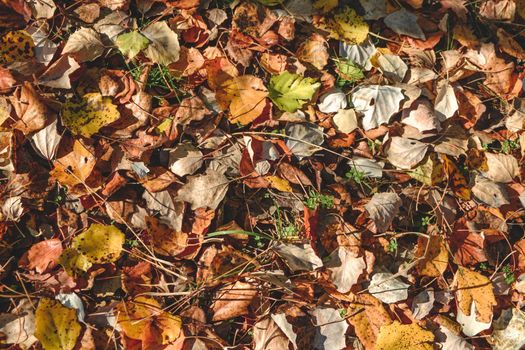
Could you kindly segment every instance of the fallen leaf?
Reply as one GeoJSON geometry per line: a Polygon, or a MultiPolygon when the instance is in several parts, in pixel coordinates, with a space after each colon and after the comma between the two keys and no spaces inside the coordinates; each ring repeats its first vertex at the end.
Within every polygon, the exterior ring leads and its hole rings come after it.
{"type": "Polygon", "coordinates": [[[277,106],[280,110],[292,113],[298,109],[302,108],[304,104],[310,100],[321,85],[315,79],[303,77],[286,71],[276,76],[272,76],[268,89],[269,89],[269,97],[277,106]]]}
{"type": "Polygon", "coordinates": [[[324,136],[321,128],[311,124],[289,124],[285,129],[286,134],[290,138],[285,142],[290,151],[298,158],[309,157],[321,149],[316,146],[323,144],[324,140],[324,136]]]}
{"type": "Polygon", "coordinates": [[[2,35],[0,42],[1,42],[0,49],[0,63],[12,63],[18,61],[22,61],[29,60],[34,57],[35,53],[34,50],[35,46],[32,38],[27,31],[23,30],[17,31],[10,31],[2,35]]]}
{"type": "Polygon", "coordinates": [[[331,89],[321,96],[320,101],[318,105],[319,110],[324,113],[334,113],[338,111],[347,107],[347,97],[345,93],[340,89],[335,88],[331,89]]]}
{"type": "Polygon", "coordinates": [[[166,348],[166,346],[175,342],[182,336],[182,322],[181,318],[164,311],[156,300],[150,297],[144,296],[139,296],[127,302],[121,302],[115,307],[116,321],[122,333],[127,337],[131,339],[140,341],[142,348],[150,349],[159,348],[166,348]]]}
{"type": "Polygon", "coordinates": [[[384,23],[391,29],[398,34],[408,36],[413,38],[422,40],[426,40],[426,36],[419,25],[417,21],[417,16],[403,8],[397,11],[393,12],[384,18],[384,23]]]}
{"type": "Polygon", "coordinates": [[[518,162],[515,157],[511,155],[507,155],[499,153],[485,153],[487,161],[488,171],[482,171],[483,176],[492,181],[499,183],[507,183],[512,182],[514,178],[518,176],[519,172],[519,167],[518,162]]]}
{"type": "Polygon", "coordinates": [[[69,152],[56,159],[54,162],[54,167],[50,174],[52,176],[57,179],[57,181],[68,188],[70,192],[81,191],[81,192],[85,191],[85,186],[90,184],[89,179],[93,172],[96,163],[96,159],[93,153],[83,143],[78,140],[75,140],[69,149],[68,147],[69,152]]]}
{"type": "Polygon", "coordinates": [[[58,149],[62,136],[58,134],[57,125],[58,120],[56,119],[51,123],[42,129],[31,136],[32,144],[39,154],[44,158],[48,160],[54,159],[58,149]]]}
{"type": "Polygon", "coordinates": [[[497,304],[496,300],[494,296],[493,287],[491,281],[486,277],[477,272],[461,267],[455,273],[453,285],[457,288],[456,296],[458,304],[458,322],[462,325],[464,333],[468,336],[473,336],[483,329],[478,328],[474,331],[471,331],[471,325],[460,322],[461,314],[472,317],[476,321],[486,324],[486,329],[490,327],[493,315],[493,306],[497,304]]]}
{"type": "Polygon", "coordinates": [[[228,179],[221,173],[209,169],[206,174],[189,177],[188,181],[178,192],[178,200],[190,203],[192,210],[199,208],[206,208],[217,209],[217,208],[224,198],[228,189],[228,179]]]}
{"type": "Polygon", "coordinates": [[[100,264],[113,262],[119,259],[125,239],[125,236],[119,229],[112,225],[92,224],[87,230],[73,238],[71,247],[77,250],[84,255],[85,255],[90,262],[95,264],[99,263],[100,264]]]}
{"type": "Polygon", "coordinates": [[[502,350],[521,349],[525,344],[525,340],[523,336],[525,328],[525,315],[519,308],[510,308],[502,311],[500,317],[493,322],[493,331],[492,336],[494,340],[493,350],[502,350]]]}
{"type": "Polygon", "coordinates": [[[351,299],[348,309],[348,321],[355,329],[355,333],[365,348],[375,348],[377,335],[381,327],[392,322],[390,315],[381,302],[376,298],[367,293],[354,295],[350,294],[351,299]]]}
{"type": "Polygon", "coordinates": [[[121,34],[115,39],[115,43],[123,55],[125,55],[128,59],[132,59],[136,56],[142,51],[149,45],[149,40],[137,31],[132,31],[127,33],[121,34]]]}
{"type": "Polygon", "coordinates": [[[271,317],[267,317],[254,324],[253,339],[255,345],[254,350],[279,349],[288,349],[288,345],[290,342],[286,336],[282,331],[277,325],[271,317]]]}
{"type": "Polygon", "coordinates": [[[71,54],[79,63],[93,61],[102,55],[104,51],[104,45],[101,40],[99,34],[94,29],[83,27],[71,34],[68,39],[65,46],[62,51],[63,54],[71,54]]]}
{"type": "Polygon", "coordinates": [[[145,28],[141,30],[141,34],[150,41],[149,45],[144,50],[144,54],[155,63],[164,65],[168,65],[177,61],[178,61],[179,57],[180,48],[177,34],[169,28],[168,24],[164,21],[158,21],[149,25],[145,28]]]}
{"type": "Polygon", "coordinates": [[[356,44],[361,44],[367,39],[369,31],[369,26],[357,13],[354,9],[348,6],[346,6],[336,11],[332,18],[326,18],[324,22],[319,23],[320,28],[329,32],[330,37],[339,40],[343,40],[349,43],[356,44]]]}
{"type": "Polygon", "coordinates": [[[351,97],[355,110],[364,114],[363,123],[363,128],[366,130],[374,129],[382,124],[389,122],[393,114],[397,113],[399,110],[399,104],[405,97],[402,92],[402,89],[397,87],[389,86],[369,85],[371,86],[366,86],[360,87],[353,93],[351,97]]]}
{"type": "Polygon", "coordinates": [[[309,313],[314,317],[315,332],[315,336],[312,344],[314,349],[330,349],[337,350],[346,348],[346,339],[345,334],[349,324],[341,317],[339,310],[331,308],[318,306],[309,313]]]}
{"type": "Polygon", "coordinates": [[[26,135],[41,130],[46,124],[49,112],[47,107],[40,96],[35,90],[31,84],[26,81],[22,86],[17,89],[11,98],[11,102],[18,118],[13,125],[13,128],[20,130],[26,135]]]}
{"type": "Polygon", "coordinates": [[[67,55],[64,55],[51,65],[39,78],[39,84],[47,86],[52,88],[67,89],[71,89],[71,80],[70,76],[80,68],[80,65],[76,62],[74,58],[67,55]]]}
{"type": "Polygon", "coordinates": [[[365,206],[365,208],[374,223],[376,232],[384,232],[391,226],[392,222],[399,212],[402,202],[401,198],[395,193],[388,193],[375,193],[370,201],[365,206]]]}
{"type": "Polygon", "coordinates": [[[363,257],[356,256],[356,254],[343,246],[341,246],[330,255],[329,261],[325,263],[325,266],[330,273],[332,283],[337,287],[337,291],[341,293],[347,293],[357,283],[359,278],[365,269],[366,267],[365,261],[363,257]]]}
{"type": "Polygon", "coordinates": [[[415,296],[413,300],[411,309],[413,316],[416,320],[421,320],[429,315],[434,306],[435,299],[434,292],[433,288],[429,288],[424,290],[415,296]]]}
{"type": "Polygon", "coordinates": [[[63,250],[61,241],[58,239],[48,239],[35,244],[31,247],[27,253],[27,263],[26,267],[30,270],[34,268],[37,273],[43,273],[54,268],[57,264],[60,256],[63,250]]]}
{"type": "Polygon", "coordinates": [[[286,263],[293,272],[302,271],[312,271],[323,266],[323,262],[316,254],[312,247],[308,244],[301,244],[279,243],[273,247],[277,254],[283,258],[286,263]]]}
{"type": "Polygon", "coordinates": [[[88,138],[99,131],[103,127],[119,119],[120,113],[109,97],[104,97],[99,93],[89,93],[84,95],[80,101],[76,102],[72,100],[66,102],[62,107],[61,115],[63,124],[71,130],[74,134],[81,135],[88,138]]]}
{"type": "MultiPolygon", "coordinates": [[[[392,274],[390,273],[377,273],[372,276],[369,288],[368,289],[371,295],[385,303],[390,304],[396,303],[400,301],[408,299],[408,288],[410,285],[403,282],[392,274]]],[[[379,334],[378,337],[379,340],[379,334]]]]}
{"type": "Polygon", "coordinates": [[[378,64],[380,69],[387,78],[393,81],[402,82],[406,75],[408,70],[408,67],[402,59],[398,55],[388,54],[381,54],[377,59],[378,64]]]}
{"type": "Polygon", "coordinates": [[[433,333],[423,328],[416,323],[406,324],[402,324],[395,320],[392,324],[382,326],[377,337],[375,350],[433,350],[434,337],[433,333]]]}
{"type": "Polygon", "coordinates": [[[474,185],[472,188],[472,193],[475,197],[477,199],[485,203],[494,208],[498,208],[509,203],[507,192],[503,186],[503,185],[493,182],[483,176],[477,175],[474,180],[474,185]]]}
{"type": "Polygon", "coordinates": [[[231,319],[248,313],[248,308],[252,301],[258,293],[256,288],[252,284],[244,282],[238,281],[230,286],[226,286],[218,290],[211,306],[211,310],[213,314],[212,320],[213,322],[231,319]]]}
{"type": "Polygon", "coordinates": [[[402,169],[411,169],[420,163],[425,157],[428,149],[428,145],[419,141],[396,136],[393,136],[385,145],[384,151],[389,162],[396,167],[402,169]]]}
{"type": "Polygon", "coordinates": [[[351,109],[340,109],[332,118],[333,122],[339,131],[346,133],[350,133],[358,128],[357,116],[355,110],[351,109]]]}
{"type": "Polygon", "coordinates": [[[235,77],[223,82],[216,94],[217,100],[223,109],[229,109],[230,114],[229,118],[232,123],[239,123],[243,125],[247,125],[262,115],[266,107],[268,93],[261,79],[251,75],[244,75],[246,76],[235,77]]]}
{"type": "Polygon", "coordinates": [[[447,82],[438,85],[438,92],[435,101],[435,105],[434,109],[438,118],[442,121],[452,117],[458,109],[458,103],[452,86],[447,82]]]}
{"type": "Polygon", "coordinates": [[[297,56],[301,61],[306,62],[311,64],[318,69],[322,70],[328,63],[329,56],[327,48],[328,45],[326,41],[321,35],[315,33],[300,45],[297,52],[297,56]]]}
{"type": "Polygon", "coordinates": [[[168,164],[170,171],[176,175],[181,177],[195,173],[203,164],[203,155],[201,151],[197,148],[189,144],[180,144],[169,153],[169,164],[168,164]]]}
{"type": "Polygon", "coordinates": [[[416,256],[421,259],[418,263],[417,266],[418,271],[421,275],[433,277],[438,277],[442,275],[448,266],[448,260],[449,256],[447,247],[442,237],[438,235],[431,235],[428,239],[424,237],[419,237],[418,242],[416,256]]]}
{"type": "Polygon", "coordinates": [[[45,350],[73,350],[81,334],[81,326],[78,321],[76,310],[65,307],[59,302],[52,299],[42,298],[39,303],[35,315],[35,334],[45,350]]]}

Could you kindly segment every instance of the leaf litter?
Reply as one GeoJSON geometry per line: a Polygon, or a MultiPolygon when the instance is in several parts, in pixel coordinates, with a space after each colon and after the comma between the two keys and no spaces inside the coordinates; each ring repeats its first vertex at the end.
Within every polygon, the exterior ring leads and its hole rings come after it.
{"type": "Polygon", "coordinates": [[[440,1],[397,0],[257,0],[243,1],[153,0],[83,1],[67,4],[59,0],[0,1],[0,280],[0,343],[9,348],[54,350],[118,348],[129,349],[418,349],[487,349],[514,350],[523,347],[525,275],[525,161],[524,44],[525,6],[522,0],[440,1]]]}

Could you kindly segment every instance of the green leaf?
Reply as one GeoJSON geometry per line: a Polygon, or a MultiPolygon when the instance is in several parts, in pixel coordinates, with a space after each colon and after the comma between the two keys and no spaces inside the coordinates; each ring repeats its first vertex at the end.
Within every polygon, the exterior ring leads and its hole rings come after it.
{"type": "Polygon", "coordinates": [[[356,64],[349,60],[342,60],[344,59],[336,61],[337,68],[340,78],[351,83],[358,81],[364,78],[363,71],[356,64]]]}
{"type": "Polygon", "coordinates": [[[131,31],[133,32],[125,33],[120,35],[116,38],[115,42],[118,48],[122,53],[130,59],[132,59],[144,49],[149,45],[149,40],[137,31],[131,31]]]}
{"type": "Polygon", "coordinates": [[[74,238],[72,242],[72,248],[76,249],[85,256],[92,263],[96,264],[113,262],[118,259],[122,251],[122,247],[125,241],[125,235],[119,229],[112,225],[92,224],[89,229],[74,238]]]}
{"type": "Polygon", "coordinates": [[[40,342],[44,350],[72,350],[76,344],[81,332],[81,326],[77,319],[77,314],[75,309],[71,309],[64,306],[59,302],[51,299],[42,298],[38,306],[35,315],[35,336],[40,342]]]}
{"type": "Polygon", "coordinates": [[[305,77],[285,71],[277,76],[272,76],[269,86],[269,96],[281,111],[294,112],[305,104],[309,100],[310,100],[320,86],[320,84],[314,79],[305,77]]]}

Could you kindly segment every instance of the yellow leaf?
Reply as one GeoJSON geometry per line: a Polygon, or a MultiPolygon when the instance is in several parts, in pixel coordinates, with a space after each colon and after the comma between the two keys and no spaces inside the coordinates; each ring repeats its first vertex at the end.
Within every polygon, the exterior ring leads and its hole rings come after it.
{"type": "Polygon", "coordinates": [[[27,32],[23,30],[15,31],[8,32],[4,35],[2,37],[0,41],[0,63],[11,63],[30,59],[34,57],[34,50],[35,46],[32,38],[27,32]]]}
{"type": "Polygon", "coordinates": [[[471,194],[471,190],[468,186],[468,183],[464,176],[461,173],[456,165],[445,155],[441,153],[441,157],[443,164],[443,169],[445,174],[449,180],[453,191],[455,195],[464,200],[470,200],[471,194]]]}
{"type": "Polygon", "coordinates": [[[421,275],[433,277],[440,277],[447,268],[449,255],[448,250],[442,237],[438,235],[431,235],[428,239],[424,237],[419,237],[416,255],[418,258],[422,258],[417,265],[418,271],[421,275]]]}
{"type": "Polygon", "coordinates": [[[346,6],[332,17],[323,19],[318,25],[320,28],[329,32],[329,36],[337,40],[343,40],[353,44],[358,44],[362,43],[367,39],[369,31],[369,26],[356,12],[353,8],[346,6]]]}
{"type": "Polygon", "coordinates": [[[180,318],[162,310],[158,302],[151,297],[139,296],[132,301],[122,302],[116,307],[117,322],[122,332],[129,338],[136,340],[151,341],[151,339],[144,339],[146,327],[154,327],[161,333],[161,338],[156,345],[166,345],[174,342],[180,337],[181,333],[182,322],[180,318]]]}
{"type": "Polygon", "coordinates": [[[70,129],[73,134],[89,137],[98,132],[103,127],[115,121],[120,118],[120,113],[109,97],[104,97],[99,93],[86,93],[79,102],[69,101],[64,104],[61,112],[63,124],[70,129]]]}
{"type": "Polygon", "coordinates": [[[270,182],[271,187],[279,191],[284,192],[293,192],[293,190],[289,182],[285,179],[280,178],[276,176],[265,176],[264,178],[269,182],[270,182]]]}
{"type": "Polygon", "coordinates": [[[40,342],[45,350],[70,350],[74,348],[81,333],[81,326],[77,319],[77,314],[75,309],[71,309],[63,306],[60,302],[45,298],[41,299],[35,314],[35,336],[40,342]]]}
{"type": "Polygon", "coordinates": [[[488,278],[477,272],[461,267],[459,267],[455,274],[453,284],[457,290],[456,299],[457,297],[458,306],[464,315],[471,316],[472,303],[475,303],[475,308],[477,312],[476,319],[477,321],[485,323],[491,323],[493,314],[492,307],[497,304],[494,294],[492,283],[488,278]]]}
{"type": "Polygon", "coordinates": [[[96,224],[92,224],[88,230],[73,238],[72,244],[72,248],[76,249],[85,256],[92,263],[107,263],[116,261],[120,256],[125,239],[125,235],[120,230],[114,226],[110,225],[96,224]]]}
{"type": "Polygon", "coordinates": [[[89,261],[86,256],[81,253],[76,249],[72,248],[66,248],[62,253],[59,259],[59,262],[63,267],[67,274],[71,276],[75,276],[82,273],[87,271],[92,265],[89,261]]]}
{"type": "Polygon", "coordinates": [[[245,125],[250,123],[262,114],[267,103],[266,97],[268,96],[267,90],[260,78],[250,75],[238,76],[225,81],[220,87],[216,94],[217,99],[222,108],[230,110],[229,118],[230,122],[245,125]]]}
{"type": "Polygon", "coordinates": [[[316,0],[313,5],[315,9],[319,10],[323,13],[327,13],[337,7],[339,3],[339,0],[316,0]]]}
{"type": "Polygon", "coordinates": [[[375,350],[433,350],[434,335],[433,333],[424,329],[415,323],[407,324],[402,324],[395,320],[392,324],[383,326],[380,329],[376,342],[375,350]]]}
{"type": "Polygon", "coordinates": [[[349,296],[352,300],[349,305],[347,314],[352,316],[348,317],[348,321],[354,328],[357,336],[366,349],[374,349],[378,332],[382,326],[390,324],[392,321],[388,312],[380,301],[376,298],[369,294],[361,294],[357,295],[351,294],[349,296]]]}
{"type": "Polygon", "coordinates": [[[92,187],[94,184],[87,180],[92,173],[96,163],[96,158],[84,144],[78,140],[75,140],[71,146],[71,151],[54,161],[54,167],[50,174],[61,184],[68,188],[69,192],[74,193],[78,191],[82,192],[86,191],[85,185],[92,187]],[[78,185],[79,189],[76,188],[78,185]]]}
{"type": "Polygon", "coordinates": [[[424,162],[413,170],[408,173],[411,177],[429,186],[433,186],[443,181],[444,177],[443,166],[438,160],[435,154],[431,154],[424,162]]]}

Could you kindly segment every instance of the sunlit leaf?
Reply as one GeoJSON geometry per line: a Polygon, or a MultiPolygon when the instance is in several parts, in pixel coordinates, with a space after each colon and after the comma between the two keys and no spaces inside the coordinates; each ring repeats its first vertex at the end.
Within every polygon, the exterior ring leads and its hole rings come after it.
{"type": "Polygon", "coordinates": [[[61,115],[64,125],[70,129],[75,134],[86,137],[90,137],[97,132],[103,127],[115,121],[120,118],[120,113],[109,97],[104,97],[99,93],[89,93],[83,96],[81,100],[77,102],[72,100],[67,101],[62,107],[61,115]]]}
{"type": "Polygon", "coordinates": [[[286,71],[276,76],[272,76],[269,86],[269,96],[279,109],[289,112],[294,112],[302,106],[313,97],[320,85],[315,79],[303,77],[286,71]]]}
{"type": "Polygon", "coordinates": [[[125,235],[117,228],[111,225],[93,224],[88,229],[79,235],[74,237],[72,243],[72,248],[76,249],[87,257],[88,260],[92,263],[107,263],[116,261],[120,256],[125,239],[125,235]]]}
{"type": "Polygon", "coordinates": [[[77,313],[75,309],[71,309],[64,306],[59,302],[51,299],[44,298],[40,300],[35,316],[36,324],[35,335],[43,346],[44,350],[72,350],[76,344],[81,332],[81,326],[77,319],[77,313]]]}
{"type": "Polygon", "coordinates": [[[116,45],[122,53],[124,55],[130,59],[132,59],[149,45],[149,40],[137,31],[133,31],[131,32],[122,34],[118,36],[115,40],[116,45]]]}

